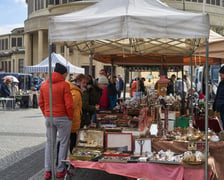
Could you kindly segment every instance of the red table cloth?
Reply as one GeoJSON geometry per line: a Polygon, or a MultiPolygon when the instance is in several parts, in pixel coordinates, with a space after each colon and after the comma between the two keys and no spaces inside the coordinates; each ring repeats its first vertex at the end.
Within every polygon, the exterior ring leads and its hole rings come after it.
{"type": "MultiPolygon", "coordinates": [[[[204,175],[205,173],[203,168],[191,168],[185,167],[181,165],[169,165],[165,164],[149,163],[104,163],[100,162],[80,161],[68,161],[76,168],[84,168],[102,170],[107,172],[111,174],[115,174],[128,177],[135,178],[144,178],[150,180],[184,180],[203,180],[205,179],[204,175]]],[[[208,176],[209,178],[207,179],[210,179],[211,174],[210,172],[208,176]]]]}

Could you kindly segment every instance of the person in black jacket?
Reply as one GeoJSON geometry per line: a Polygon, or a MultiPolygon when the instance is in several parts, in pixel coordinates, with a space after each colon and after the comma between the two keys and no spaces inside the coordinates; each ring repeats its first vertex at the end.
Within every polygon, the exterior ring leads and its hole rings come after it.
{"type": "Polygon", "coordinates": [[[175,85],[175,83],[176,75],[174,74],[172,74],[171,78],[169,79],[170,81],[167,87],[167,95],[171,95],[170,94],[174,95],[175,91],[175,87],[174,89],[175,85]]]}
{"type": "Polygon", "coordinates": [[[99,101],[101,97],[102,93],[102,90],[95,84],[94,83],[92,77],[89,75],[88,74],[89,80],[87,83],[86,91],[85,89],[82,96],[82,112],[81,128],[86,127],[87,127],[95,120],[95,116],[96,110],[99,110],[99,101]]]}
{"type": "Polygon", "coordinates": [[[219,84],[216,95],[213,105],[213,111],[216,111],[220,113],[220,115],[222,122],[222,126],[224,129],[224,66],[222,67],[221,68],[219,72],[220,74],[221,82],[219,84]]]}

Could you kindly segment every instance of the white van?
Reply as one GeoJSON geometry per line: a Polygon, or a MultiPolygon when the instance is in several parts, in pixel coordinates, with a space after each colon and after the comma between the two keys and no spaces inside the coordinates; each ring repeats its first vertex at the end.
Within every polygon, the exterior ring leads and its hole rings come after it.
{"type": "MultiPolygon", "coordinates": [[[[214,97],[216,94],[217,89],[219,81],[219,70],[221,66],[219,64],[217,65],[210,65],[209,68],[209,75],[208,80],[210,92],[210,94],[209,92],[210,98],[214,98],[214,97]]],[[[205,79],[204,66],[199,66],[195,68],[194,79],[196,90],[198,93],[202,93],[205,94],[205,79]]]]}
{"type": "Polygon", "coordinates": [[[195,71],[194,75],[195,73],[194,77],[195,79],[194,80],[195,84],[195,88],[198,93],[202,92],[202,88],[203,76],[203,66],[199,66],[195,68],[195,71]]]}

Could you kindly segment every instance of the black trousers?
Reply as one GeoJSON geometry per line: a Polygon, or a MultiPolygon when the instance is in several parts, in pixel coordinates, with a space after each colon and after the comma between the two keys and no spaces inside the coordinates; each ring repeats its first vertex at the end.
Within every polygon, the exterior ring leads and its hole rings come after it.
{"type": "Polygon", "coordinates": [[[70,136],[70,152],[72,155],[72,151],[75,146],[76,146],[76,142],[77,134],[75,133],[71,133],[70,136]]]}

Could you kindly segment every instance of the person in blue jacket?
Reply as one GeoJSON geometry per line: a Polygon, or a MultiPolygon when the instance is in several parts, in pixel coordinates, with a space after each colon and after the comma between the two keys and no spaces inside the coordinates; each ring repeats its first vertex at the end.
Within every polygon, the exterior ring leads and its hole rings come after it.
{"type": "Polygon", "coordinates": [[[9,79],[6,79],[2,82],[0,82],[0,97],[6,97],[10,96],[10,88],[9,88],[11,83],[13,82],[9,79]]]}
{"type": "Polygon", "coordinates": [[[222,126],[224,129],[224,67],[223,65],[219,71],[221,80],[218,86],[218,87],[216,95],[213,105],[213,111],[216,111],[220,113],[220,115],[222,122],[222,126]]]}

